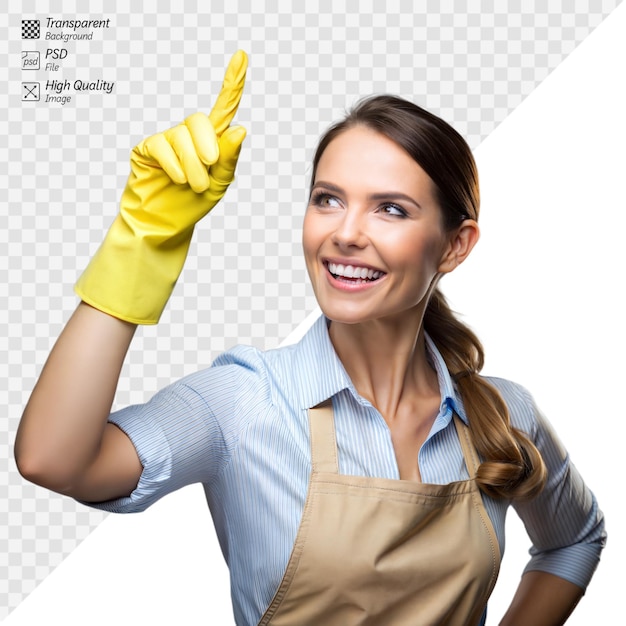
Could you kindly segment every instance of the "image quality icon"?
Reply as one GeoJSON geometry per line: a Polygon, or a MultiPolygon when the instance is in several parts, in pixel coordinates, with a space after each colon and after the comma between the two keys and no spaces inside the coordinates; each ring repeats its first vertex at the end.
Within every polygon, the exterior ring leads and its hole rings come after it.
{"type": "Polygon", "coordinates": [[[22,82],[22,101],[40,101],[40,82],[22,82]]]}

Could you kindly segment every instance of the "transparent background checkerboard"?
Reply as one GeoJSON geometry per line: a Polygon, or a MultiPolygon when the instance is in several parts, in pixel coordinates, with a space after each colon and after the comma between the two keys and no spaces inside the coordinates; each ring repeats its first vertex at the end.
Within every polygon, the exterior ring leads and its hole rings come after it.
{"type": "Polygon", "coordinates": [[[0,300],[0,403],[2,407],[0,509],[0,618],[4,617],[104,519],[102,514],[23,482],[15,469],[12,448],[19,417],[53,342],[77,303],[71,288],[114,217],[128,171],[128,151],[142,138],[176,123],[192,112],[210,108],[228,58],[239,47],[250,55],[248,82],[237,120],[249,130],[236,181],[219,207],[198,227],[185,269],[160,325],[141,330],[130,351],[118,391],[116,406],[142,401],[170,381],[210,363],[219,352],[238,342],[273,348],[315,307],[300,251],[300,227],[306,199],[310,158],[319,134],[361,96],[380,91],[404,95],[448,120],[476,147],[620,2],[616,1],[518,2],[468,1],[461,13],[454,2],[309,1],[304,10],[289,2],[213,2],[150,3],[150,12],[131,13],[124,2],[91,1],[88,15],[76,0],[10,2],[9,10],[0,15],[0,48],[5,61],[0,70],[0,300]],[[68,42],[69,55],[57,73],[34,72],[20,70],[21,51],[63,46],[60,42],[21,39],[21,19],[110,18],[111,29],[94,31],[93,41],[68,42]],[[66,106],[21,102],[21,81],[54,79],[115,80],[114,94],[78,93],[66,106]]]}

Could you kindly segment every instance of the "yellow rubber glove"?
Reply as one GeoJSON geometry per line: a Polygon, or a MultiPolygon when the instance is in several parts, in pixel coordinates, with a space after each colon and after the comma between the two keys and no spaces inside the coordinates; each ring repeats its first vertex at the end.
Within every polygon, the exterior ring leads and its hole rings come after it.
{"type": "Polygon", "coordinates": [[[178,278],[186,258],[195,224],[217,204],[234,178],[234,170],[246,132],[243,127],[230,125],[241,99],[247,66],[247,56],[242,50],[233,55],[227,68],[222,89],[210,114],[196,113],[177,126],[143,140],[131,153],[131,173],[121,199],[119,213],[100,247],[75,286],[76,294],[88,304],[115,317],[137,324],[152,324],[157,323],[178,278]]]}

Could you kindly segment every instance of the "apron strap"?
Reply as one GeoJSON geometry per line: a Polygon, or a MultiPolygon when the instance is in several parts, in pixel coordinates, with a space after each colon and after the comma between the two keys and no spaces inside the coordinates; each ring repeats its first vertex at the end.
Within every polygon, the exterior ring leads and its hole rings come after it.
{"type": "MultiPolygon", "coordinates": [[[[331,398],[308,410],[311,444],[312,466],[314,472],[320,472],[338,474],[338,464],[334,417],[331,398]]],[[[469,477],[475,478],[480,463],[475,448],[471,440],[468,427],[455,412],[453,417],[469,477]]]]}
{"type": "Polygon", "coordinates": [[[480,463],[474,446],[471,440],[469,432],[469,428],[455,412],[453,417],[466,465],[470,479],[474,478],[476,476],[480,463]]]}
{"type": "Polygon", "coordinates": [[[338,465],[334,418],[332,406],[332,400],[328,399],[319,405],[308,410],[311,441],[311,451],[313,472],[321,472],[338,474],[338,465]]]}

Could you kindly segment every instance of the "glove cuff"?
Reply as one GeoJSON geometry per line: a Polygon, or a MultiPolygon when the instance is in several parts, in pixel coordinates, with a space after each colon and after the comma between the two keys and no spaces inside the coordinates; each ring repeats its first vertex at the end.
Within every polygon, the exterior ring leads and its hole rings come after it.
{"type": "Polygon", "coordinates": [[[137,237],[118,215],[100,247],[74,286],[75,293],[86,303],[112,316],[134,324],[152,325],[158,322],[182,270],[191,239],[192,229],[186,238],[177,237],[176,246],[159,245],[155,247],[148,237],[137,237]]]}

